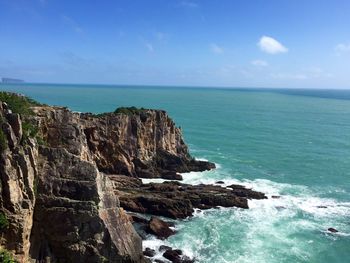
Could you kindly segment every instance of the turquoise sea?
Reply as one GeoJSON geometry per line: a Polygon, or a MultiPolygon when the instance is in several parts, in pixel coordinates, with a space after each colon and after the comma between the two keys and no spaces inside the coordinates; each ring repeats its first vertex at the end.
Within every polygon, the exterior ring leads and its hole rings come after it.
{"type": "MultiPolygon", "coordinates": [[[[270,198],[266,200],[249,201],[250,210],[232,209],[218,209],[199,212],[192,218],[177,223],[178,234],[163,242],[184,250],[186,254],[196,257],[202,263],[217,263],[232,262],[243,263],[322,262],[350,262],[350,90],[237,89],[221,89],[174,87],[144,87],[122,86],[30,84],[10,85],[1,84],[0,90],[16,91],[48,104],[67,106],[75,111],[100,113],[113,110],[121,106],[133,106],[166,110],[178,125],[182,127],[185,139],[195,157],[209,160],[215,162],[219,168],[210,172],[184,174],[184,181],[190,183],[212,183],[218,180],[223,180],[228,184],[239,183],[264,192],[269,196],[278,195],[278,199],[270,198]],[[340,231],[334,234],[326,232],[330,226],[340,231]]],[[[153,247],[159,246],[160,242],[151,238],[144,244],[153,247]]]]}

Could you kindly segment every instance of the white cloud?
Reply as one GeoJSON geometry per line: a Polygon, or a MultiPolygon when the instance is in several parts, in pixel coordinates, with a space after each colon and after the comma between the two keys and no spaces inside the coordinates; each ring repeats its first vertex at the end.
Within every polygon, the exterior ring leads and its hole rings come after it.
{"type": "Polygon", "coordinates": [[[255,60],[251,61],[251,64],[255,66],[261,67],[265,67],[269,65],[268,62],[267,62],[263,60],[255,60]]]}
{"type": "Polygon", "coordinates": [[[272,54],[284,53],[288,52],[288,48],[287,48],[280,43],[280,42],[275,39],[271,37],[266,36],[262,36],[259,41],[258,44],[258,45],[262,51],[267,53],[272,54]]]}
{"type": "Polygon", "coordinates": [[[224,49],[216,44],[214,43],[213,42],[210,46],[212,52],[216,54],[222,54],[224,51],[224,49]]]}
{"type": "Polygon", "coordinates": [[[338,54],[346,52],[350,52],[350,44],[345,44],[341,43],[335,46],[335,50],[337,53],[338,54]]]}

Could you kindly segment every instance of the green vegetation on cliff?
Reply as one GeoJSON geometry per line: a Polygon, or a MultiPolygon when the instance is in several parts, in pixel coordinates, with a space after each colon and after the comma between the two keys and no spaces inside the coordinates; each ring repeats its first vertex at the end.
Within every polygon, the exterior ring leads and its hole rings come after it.
{"type": "MultiPolygon", "coordinates": [[[[30,107],[36,106],[40,106],[44,105],[28,97],[14,93],[6,92],[0,92],[0,101],[5,102],[9,108],[12,112],[21,115],[22,121],[22,127],[23,133],[22,140],[22,144],[26,144],[29,138],[37,138],[38,144],[44,144],[42,138],[37,136],[38,132],[38,128],[34,125],[27,119],[25,117],[33,115],[34,113],[30,107]]],[[[6,137],[1,128],[0,131],[0,152],[6,149],[7,144],[6,141],[6,137]]],[[[0,125],[4,122],[0,119],[0,125]]]]}
{"type": "Polygon", "coordinates": [[[9,223],[6,216],[3,212],[0,212],[0,232],[5,229],[9,226],[9,223]]]}
{"type": "Polygon", "coordinates": [[[11,253],[4,249],[0,249],[0,262],[3,263],[16,263],[18,262],[14,260],[12,255],[11,254],[11,253]]]}
{"type": "Polygon", "coordinates": [[[33,111],[31,109],[32,106],[38,106],[43,105],[30,98],[25,96],[13,93],[7,92],[0,92],[0,101],[5,102],[12,111],[12,112],[17,113],[21,115],[33,115],[33,111]]]}
{"type": "Polygon", "coordinates": [[[133,106],[131,107],[120,107],[115,110],[114,113],[119,114],[124,114],[129,115],[138,114],[143,112],[147,110],[148,109],[142,108],[137,108],[133,106]]]}

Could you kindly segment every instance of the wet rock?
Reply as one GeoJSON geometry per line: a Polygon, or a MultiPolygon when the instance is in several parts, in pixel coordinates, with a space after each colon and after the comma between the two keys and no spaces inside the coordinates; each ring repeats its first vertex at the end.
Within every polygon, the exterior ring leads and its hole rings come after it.
{"type": "Polygon", "coordinates": [[[164,251],[173,249],[169,246],[163,245],[162,245],[159,247],[159,251],[164,251]]]}
{"type": "Polygon", "coordinates": [[[129,213],[127,214],[131,217],[132,221],[133,222],[142,224],[147,225],[149,221],[145,218],[141,216],[131,213],[129,213]]]}
{"type": "Polygon", "coordinates": [[[272,195],[271,198],[274,199],[280,199],[281,197],[280,196],[272,195]]]}
{"type": "Polygon", "coordinates": [[[166,250],[163,254],[163,257],[171,261],[172,262],[176,263],[180,263],[181,261],[181,259],[182,251],[178,249],[172,250],[174,249],[170,249],[166,250]]]}
{"type": "MultiPolygon", "coordinates": [[[[205,209],[220,207],[231,207],[248,208],[248,199],[265,199],[266,197],[263,193],[257,192],[240,186],[233,189],[229,189],[216,185],[193,185],[183,184],[179,182],[174,181],[170,182],[143,184],[136,188],[126,185],[122,188],[116,188],[120,201],[121,206],[128,211],[163,216],[176,219],[192,216],[194,212],[194,208],[205,209]]],[[[115,176],[112,180],[119,180],[115,176]]]]}
{"type": "Polygon", "coordinates": [[[156,255],[156,251],[153,249],[147,247],[143,253],[145,256],[150,257],[154,257],[156,255]]]}
{"type": "Polygon", "coordinates": [[[317,206],[317,208],[327,208],[327,206],[325,206],[319,205],[321,206],[317,206]]]}
{"type": "Polygon", "coordinates": [[[227,188],[238,189],[246,189],[246,187],[242,185],[233,184],[228,186],[227,187],[227,188]]]}
{"type": "Polygon", "coordinates": [[[215,184],[224,184],[224,181],[216,181],[215,184]]]}
{"type": "Polygon", "coordinates": [[[170,230],[170,225],[166,222],[156,217],[152,217],[149,222],[149,224],[146,231],[151,234],[155,235],[157,238],[161,239],[165,239],[169,237],[170,236],[175,234],[175,231],[171,229],[170,230]]]}
{"type": "Polygon", "coordinates": [[[169,249],[164,252],[166,253],[163,253],[163,257],[174,263],[192,263],[196,261],[193,259],[191,259],[187,256],[183,255],[183,253],[181,250],[177,249],[169,249]]]}
{"type": "Polygon", "coordinates": [[[334,233],[340,232],[336,229],[331,227],[332,228],[328,228],[328,231],[334,233]]]}

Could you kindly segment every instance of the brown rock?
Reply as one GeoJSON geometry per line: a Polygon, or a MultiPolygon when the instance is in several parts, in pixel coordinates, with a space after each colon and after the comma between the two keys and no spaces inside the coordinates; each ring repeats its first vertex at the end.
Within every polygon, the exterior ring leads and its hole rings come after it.
{"type": "Polygon", "coordinates": [[[170,236],[175,234],[175,231],[171,229],[170,230],[170,225],[166,222],[156,217],[152,217],[149,222],[148,229],[147,227],[147,232],[154,235],[158,238],[161,239],[165,239],[169,237],[170,236]]]}
{"type": "MultiPolygon", "coordinates": [[[[263,199],[267,197],[262,193],[241,187],[237,187],[230,189],[215,185],[189,185],[176,182],[166,182],[162,183],[157,183],[143,184],[136,189],[132,187],[125,186],[121,189],[116,188],[120,199],[120,203],[122,207],[129,211],[144,213],[174,218],[185,218],[193,214],[194,208],[205,209],[215,208],[219,206],[226,207],[231,207],[248,208],[248,204],[247,199],[263,199]]],[[[119,180],[115,176],[112,180],[119,180]]]]}

